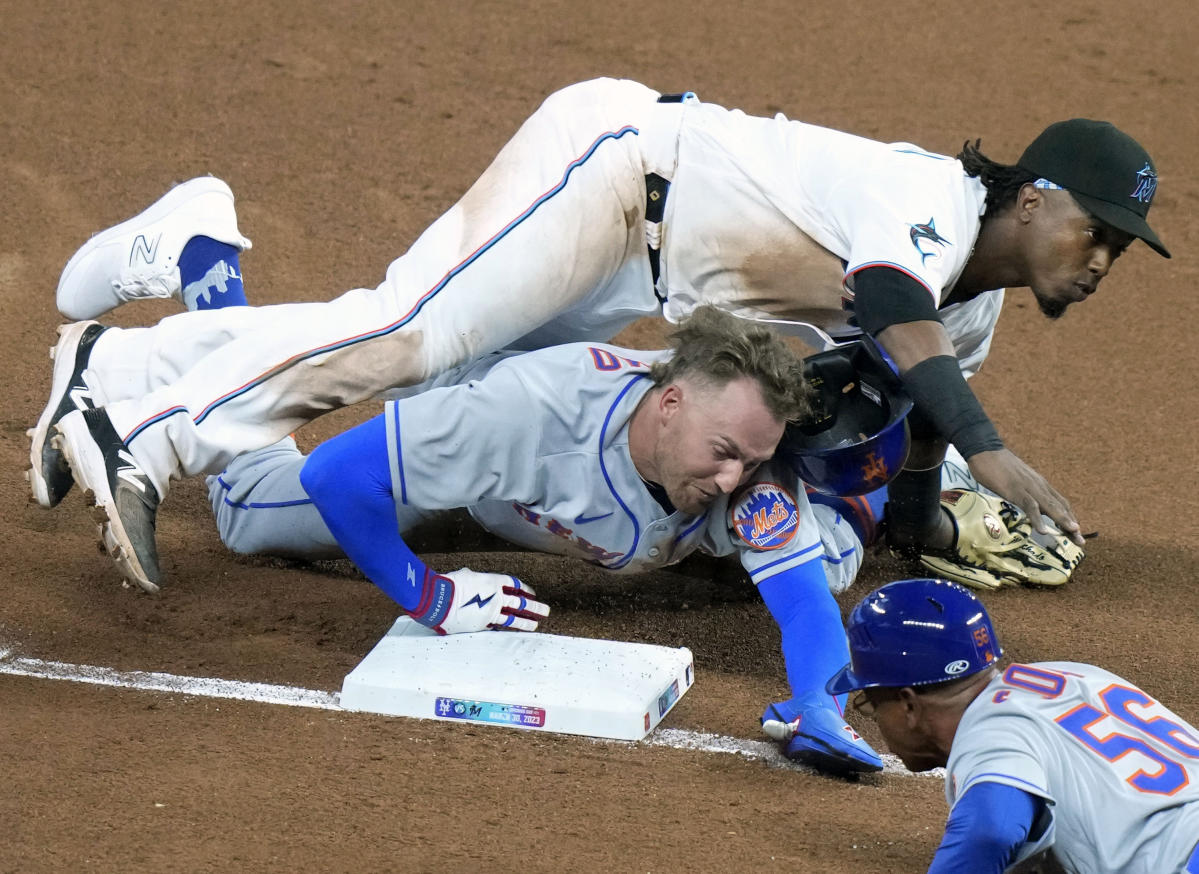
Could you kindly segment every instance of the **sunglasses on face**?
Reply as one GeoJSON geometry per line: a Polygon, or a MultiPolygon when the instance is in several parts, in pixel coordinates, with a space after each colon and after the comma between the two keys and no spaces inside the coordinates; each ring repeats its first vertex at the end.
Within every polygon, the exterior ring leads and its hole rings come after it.
{"type": "Polygon", "coordinates": [[[866,718],[874,719],[876,708],[875,703],[870,700],[865,689],[861,689],[851,695],[849,702],[851,707],[866,718]]]}
{"type": "Polygon", "coordinates": [[[899,700],[900,696],[897,689],[873,687],[869,689],[861,689],[851,694],[848,702],[851,707],[865,717],[871,719],[876,719],[877,708],[888,701],[899,700]],[[873,692],[873,699],[870,697],[873,692]]]}

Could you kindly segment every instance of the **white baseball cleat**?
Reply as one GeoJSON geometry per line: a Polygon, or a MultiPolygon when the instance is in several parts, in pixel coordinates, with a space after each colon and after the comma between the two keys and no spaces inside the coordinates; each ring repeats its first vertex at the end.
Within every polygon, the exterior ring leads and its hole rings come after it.
{"type": "Polygon", "coordinates": [[[178,259],[188,241],[197,236],[206,236],[244,251],[251,248],[251,241],[239,233],[232,191],[226,183],[207,175],[179,184],[137,216],[95,235],[72,256],[61,275],[57,290],[57,307],[63,315],[74,320],[93,319],[130,300],[148,298],[182,298],[178,259]]]}
{"type": "Polygon", "coordinates": [[[26,475],[36,502],[43,508],[55,507],[70,490],[74,481],[70,469],[62,455],[51,443],[52,428],[69,412],[103,406],[106,400],[94,374],[87,370],[90,354],[96,341],[106,328],[92,320],[59,326],[59,341],[50,350],[53,367],[52,385],[49,400],[35,427],[26,432],[31,439],[30,456],[31,465],[26,475]]]}
{"type": "Polygon", "coordinates": [[[59,421],[53,443],[66,459],[74,476],[96,505],[93,517],[98,524],[102,543],[126,580],[151,593],[158,591],[162,576],[159,567],[155,540],[156,514],[159,498],[155,488],[113,428],[107,413],[102,408],[70,412],[59,421]]]}

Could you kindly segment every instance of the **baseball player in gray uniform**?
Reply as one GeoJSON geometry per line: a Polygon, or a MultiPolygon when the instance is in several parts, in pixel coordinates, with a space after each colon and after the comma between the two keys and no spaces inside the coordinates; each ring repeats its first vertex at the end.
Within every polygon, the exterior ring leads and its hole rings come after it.
{"type": "MultiPolygon", "coordinates": [[[[1145,220],[1158,178],[1150,158],[1136,142],[1110,125],[1077,119],[1048,127],[1014,166],[996,164],[969,145],[956,160],[904,144],[884,144],[779,117],[756,118],[684,95],[665,96],[632,81],[600,79],[557,91],[530,117],[468,192],[392,264],[379,288],[353,290],[327,303],[227,308],[172,316],[151,329],[108,331],[90,344],[85,321],[66,329],[55,350],[56,370],[50,401],[32,432],[30,481],[37,501],[53,507],[78,478],[103,511],[102,537],[125,577],[150,590],[161,581],[154,535],[155,514],[173,476],[218,471],[241,452],[271,444],[317,415],[397,386],[415,385],[491,350],[607,337],[638,317],[657,313],[676,321],[701,302],[802,332],[828,345],[865,331],[889,352],[918,406],[911,469],[895,481],[892,534],[898,546],[944,546],[950,526],[936,503],[944,441],[956,444],[979,482],[1021,507],[1039,528],[1043,511],[1071,537],[1081,538],[1070,505],[1043,477],[1009,451],[963,379],[986,353],[1004,286],[1027,285],[1050,316],[1088,297],[1134,237],[1169,255],[1145,220]],[[159,372],[160,389],[98,410],[75,409],[73,372],[116,372],[131,361],[159,372]]],[[[226,282],[247,242],[236,227],[230,191],[217,179],[182,185],[140,215],[94,237],[69,260],[58,287],[59,308],[71,318],[90,319],[131,297],[182,295],[199,281],[190,247],[199,238],[221,257],[206,274],[226,282]]]]}
{"type": "Polygon", "coordinates": [[[695,551],[738,558],[780,626],[786,671],[794,697],[765,709],[773,733],[790,757],[837,773],[879,770],[882,761],[840,716],[844,700],[823,692],[824,678],[847,657],[842,622],[833,594],[849,586],[863,557],[854,508],[810,503],[794,469],[773,458],[785,423],[808,410],[800,363],[773,332],[704,306],[673,337],[677,351],[636,352],[602,344],[570,344],[527,353],[497,353],[443,374],[427,391],[387,404],[382,414],[302,455],[292,439],[237,457],[208,487],[223,541],[235,551],[315,558],[345,555],[417,621],[446,634],[500,627],[533,631],[549,611],[528,586],[511,576],[460,569],[442,574],[426,566],[405,543],[403,533],[439,511],[463,507],[484,529],[525,548],[579,558],[614,573],[634,573],[673,564],[695,551]]]}
{"type": "Polygon", "coordinates": [[[929,872],[1000,872],[1047,851],[1070,874],[1174,874],[1199,872],[1199,731],[1134,684],[1099,667],[1070,662],[997,665],[1002,651],[986,609],[971,592],[949,581],[918,579],[891,583],[866,596],[851,612],[847,628],[852,660],[826,684],[830,695],[855,692],[854,705],[875,720],[889,748],[912,770],[947,767],[946,796],[952,812],[929,872]]]}

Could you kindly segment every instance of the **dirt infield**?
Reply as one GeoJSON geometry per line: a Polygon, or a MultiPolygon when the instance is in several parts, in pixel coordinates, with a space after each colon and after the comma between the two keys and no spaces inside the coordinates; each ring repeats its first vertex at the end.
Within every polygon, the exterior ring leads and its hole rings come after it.
{"type": "MultiPolygon", "coordinates": [[[[199,481],[179,483],[160,513],[160,546],[169,583],[157,598],[121,588],[77,494],[49,513],[26,499],[27,437],[49,390],[57,275],[87,235],[133,214],[177,181],[209,172],[230,182],[253,250],[241,259],[252,303],[316,300],[380,281],[387,264],[464,190],[546,93],[575,80],[617,74],[760,114],[776,113],[953,154],[969,136],[999,160],[1010,160],[1049,121],[1074,116],[1108,118],[1138,137],[1156,158],[1161,180],[1153,216],[1174,260],[1134,245],[1093,300],[1052,325],[1039,316],[1026,289],[1010,293],[992,356],[974,384],[1010,444],[1069,494],[1087,529],[1100,532],[1074,582],[1062,591],[1009,591],[987,597],[1009,655],[1021,660],[1067,658],[1099,663],[1147,687],[1191,721],[1199,720],[1194,588],[1199,577],[1199,526],[1193,506],[1199,467],[1196,318],[1199,91],[1194,62],[1199,23],[1189,2],[1166,0],[1149,13],[1113,0],[1065,0],[1039,11],[1018,3],[937,5],[767,1],[754,4],[387,2],[28,3],[0,0],[0,199],[5,213],[0,258],[6,400],[0,413],[3,550],[0,647],[33,658],[334,690],[396,616],[391,602],[342,562],[315,567],[232,557],[219,544],[199,481]]],[[[925,870],[946,813],[940,781],[890,775],[850,784],[729,756],[0,676],[0,871],[713,871],[892,872],[925,870]]],[[[503,545],[451,529],[428,532],[415,543],[434,566],[517,572],[554,606],[548,631],[691,647],[699,680],[665,724],[758,740],[757,715],[786,689],[776,628],[738,568],[701,561],[642,578],[616,580],[567,560],[504,552],[503,545]]],[[[307,447],[378,410],[371,404],[325,417],[299,434],[307,447]]],[[[142,325],[178,309],[171,303],[136,303],[112,313],[112,324],[142,325]]],[[[901,570],[889,557],[874,555],[844,605],[901,570]]],[[[656,345],[659,327],[646,322],[621,339],[656,345]]]]}

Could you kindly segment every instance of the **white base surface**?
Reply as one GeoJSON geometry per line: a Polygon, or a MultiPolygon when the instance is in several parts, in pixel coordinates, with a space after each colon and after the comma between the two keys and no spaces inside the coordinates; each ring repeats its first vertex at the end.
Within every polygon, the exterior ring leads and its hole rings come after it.
{"type": "Polygon", "coordinates": [[[485,632],[440,636],[405,616],[400,618],[358,666],[345,679],[340,696],[342,709],[419,718],[453,720],[623,740],[641,740],[654,728],[694,682],[692,653],[686,648],[579,638],[539,633],[485,632]]]}

